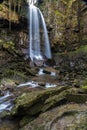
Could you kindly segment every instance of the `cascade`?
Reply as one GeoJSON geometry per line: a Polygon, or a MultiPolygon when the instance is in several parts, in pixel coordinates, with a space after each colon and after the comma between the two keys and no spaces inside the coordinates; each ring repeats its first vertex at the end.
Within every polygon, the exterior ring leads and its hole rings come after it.
{"type": "Polygon", "coordinates": [[[28,4],[29,14],[28,13],[29,17],[28,15],[29,19],[29,56],[32,61],[34,61],[34,59],[39,60],[44,60],[44,58],[51,59],[51,52],[49,40],[47,30],[45,21],[43,16],[42,13],[39,8],[35,6],[35,3],[38,1],[34,0],[28,0],[28,4]]]}

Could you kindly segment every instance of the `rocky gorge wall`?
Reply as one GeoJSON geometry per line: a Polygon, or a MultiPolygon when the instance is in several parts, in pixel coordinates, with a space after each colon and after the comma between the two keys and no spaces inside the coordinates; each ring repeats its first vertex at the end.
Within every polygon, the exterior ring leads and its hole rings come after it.
{"type": "MultiPolygon", "coordinates": [[[[74,0],[68,0],[70,1],[64,0],[53,0],[55,1],[49,0],[38,0],[37,6],[40,8],[45,18],[45,19],[47,26],[50,39],[51,46],[53,51],[57,52],[66,51],[70,51],[75,49],[81,45],[86,44],[87,42],[87,37],[86,39],[87,31],[87,23],[86,25],[87,17],[87,8],[86,4],[82,1],[74,0]]],[[[24,46],[25,43],[25,48],[27,47],[26,43],[28,42],[28,10],[27,2],[24,0],[17,1],[11,0],[7,1],[5,0],[4,2],[0,4],[0,28],[2,29],[7,28],[12,31],[14,30],[18,31],[19,30],[18,34],[19,40],[22,39],[21,41],[24,46]],[[26,38],[27,40],[25,40],[26,38]]],[[[14,41],[15,43],[19,41],[14,41]]]]}
{"type": "Polygon", "coordinates": [[[87,37],[86,39],[87,31],[87,26],[86,22],[87,18],[87,6],[83,1],[75,0],[53,0],[55,1],[49,0],[44,0],[42,4],[41,3],[41,8],[43,12],[44,16],[46,20],[49,32],[51,45],[54,49],[56,51],[61,51],[61,46],[64,52],[64,50],[69,50],[69,51],[74,49],[81,44],[86,44],[87,42],[87,37]]]}

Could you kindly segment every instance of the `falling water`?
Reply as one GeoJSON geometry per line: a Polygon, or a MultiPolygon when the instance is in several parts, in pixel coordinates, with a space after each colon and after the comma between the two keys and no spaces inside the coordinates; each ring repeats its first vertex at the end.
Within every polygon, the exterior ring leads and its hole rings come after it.
{"type": "Polygon", "coordinates": [[[36,2],[36,0],[28,0],[29,10],[29,56],[33,62],[34,59],[41,60],[43,60],[45,58],[51,59],[51,53],[49,40],[47,30],[45,21],[43,16],[39,8],[38,8],[34,5],[36,2]]]}

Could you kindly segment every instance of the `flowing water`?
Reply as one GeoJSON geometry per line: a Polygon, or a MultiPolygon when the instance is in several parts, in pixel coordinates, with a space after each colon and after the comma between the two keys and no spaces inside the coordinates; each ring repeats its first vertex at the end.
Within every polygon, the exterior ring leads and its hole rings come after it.
{"type": "Polygon", "coordinates": [[[44,70],[44,68],[40,68],[37,74],[36,79],[35,78],[33,79],[32,77],[32,80],[28,82],[23,83],[18,85],[17,88],[27,87],[30,88],[39,88],[37,87],[45,89],[48,88],[52,87],[56,87],[58,85],[55,83],[56,79],[55,81],[56,77],[56,72],[52,71],[53,70],[49,71],[44,70]]]}
{"type": "Polygon", "coordinates": [[[38,83],[33,81],[29,82],[23,83],[17,86],[17,87],[21,87],[28,86],[34,88],[34,87],[38,87],[38,83]]]}
{"type": "Polygon", "coordinates": [[[46,59],[51,59],[51,52],[49,40],[47,30],[45,21],[43,16],[42,13],[39,8],[38,8],[34,5],[36,2],[36,0],[28,0],[28,4],[29,12],[28,16],[29,18],[29,56],[33,62],[35,58],[37,60],[42,60],[48,58],[46,59]]]}
{"type": "Polygon", "coordinates": [[[2,96],[0,96],[0,113],[4,111],[5,110],[11,111],[9,110],[11,110],[13,106],[12,102],[12,98],[13,94],[12,94],[8,91],[3,93],[5,94],[2,96]]]}
{"type": "MultiPolygon", "coordinates": [[[[47,59],[51,59],[51,52],[50,45],[49,41],[48,34],[45,21],[43,16],[42,13],[39,8],[35,6],[35,5],[37,1],[38,0],[28,0],[28,7],[29,11],[28,15],[29,19],[29,57],[30,57],[32,61],[36,59],[37,60],[43,60],[49,58],[47,59]]],[[[1,96],[0,97],[0,113],[4,111],[10,111],[12,109],[13,105],[12,101],[14,96],[13,94],[8,91],[7,91],[1,96]]],[[[19,85],[16,87],[19,88],[25,86],[31,87],[33,88],[38,87],[41,85],[37,83],[39,82],[37,82],[32,80],[32,81],[27,82],[19,85]]],[[[55,87],[57,85],[53,84],[49,83],[50,82],[45,82],[44,87],[45,88],[51,87],[55,87]]],[[[42,68],[41,68],[38,73],[39,76],[42,76],[46,74],[44,73],[42,68]]],[[[55,72],[51,72],[50,75],[51,76],[55,76],[55,72]]]]}
{"type": "MultiPolygon", "coordinates": [[[[28,12],[29,22],[29,56],[32,61],[36,60],[41,61],[45,60],[46,59],[51,59],[52,55],[51,57],[51,52],[49,39],[47,30],[45,21],[43,16],[42,13],[39,8],[34,5],[36,4],[37,0],[28,0],[28,6],[29,14],[28,12]]],[[[1,97],[0,95],[0,114],[4,112],[5,111],[10,111],[13,107],[13,102],[15,98],[18,95],[15,95],[11,92],[10,91],[6,91],[1,97]]],[[[31,81],[21,84],[20,83],[17,87],[17,90],[20,91],[20,88],[27,86],[27,87],[32,88],[36,88],[41,87],[46,89],[47,88],[52,87],[56,87],[56,84],[51,83],[47,82],[43,82],[44,84],[44,87],[43,85],[43,84],[42,84],[37,81],[35,81],[31,80],[31,81]]],[[[6,120],[8,121],[1,121],[0,126],[1,129],[5,130],[5,127],[8,130],[15,130],[13,129],[17,130],[18,128],[15,123],[10,121],[11,120],[6,120]]],[[[44,77],[45,73],[44,74],[43,69],[40,69],[37,75],[38,75],[38,77],[44,76],[43,77],[42,79],[44,80],[46,78],[44,77]]],[[[53,72],[49,75],[50,77],[55,76],[55,73],[53,72]]]]}

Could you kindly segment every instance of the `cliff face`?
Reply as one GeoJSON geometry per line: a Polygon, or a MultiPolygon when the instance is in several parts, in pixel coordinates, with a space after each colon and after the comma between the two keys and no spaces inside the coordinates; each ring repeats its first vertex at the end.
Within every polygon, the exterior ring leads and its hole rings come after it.
{"type": "MultiPolygon", "coordinates": [[[[87,17],[87,8],[86,4],[82,1],[76,0],[58,0],[60,1],[52,0],[38,0],[38,4],[37,5],[42,11],[45,18],[45,20],[47,24],[49,36],[50,37],[51,47],[57,52],[62,50],[65,51],[65,49],[68,50],[72,50],[76,47],[81,44],[86,44],[87,40],[87,36],[86,38],[87,32],[87,23],[86,25],[87,17]]],[[[0,4],[0,26],[1,28],[6,26],[11,30],[12,27],[16,29],[18,29],[22,30],[25,28],[27,33],[28,33],[27,28],[27,18],[28,20],[27,16],[28,8],[26,0],[14,1],[15,0],[10,0],[8,1],[4,1],[4,2],[0,4]],[[18,25],[16,28],[12,25],[18,25]]]]}
{"type": "Polygon", "coordinates": [[[87,43],[87,37],[86,39],[87,31],[87,23],[86,25],[87,17],[87,8],[86,4],[82,1],[76,0],[62,0],[58,1],[54,0],[55,1],[49,0],[51,1],[45,0],[44,0],[43,5],[42,3],[41,8],[43,12],[44,16],[46,20],[49,31],[51,44],[55,51],[61,51],[61,48],[59,47],[63,46],[64,49],[71,50],[75,49],[76,45],[84,44],[87,43]],[[67,45],[67,49],[66,47],[67,45]]]}
{"type": "MultiPolygon", "coordinates": [[[[17,1],[13,0],[5,1],[5,0],[1,3],[0,4],[0,79],[11,76],[13,77],[15,76],[13,76],[15,72],[20,73],[18,77],[22,76],[25,77],[25,75],[19,70],[16,69],[19,68],[20,68],[22,64],[23,62],[24,64],[24,59],[26,51],[26,48],[28,48],[28,32],[27,21],[26,14],[27,16],[26,10],[27,12],[27,7],[24,1],[17,1]],[[21,2],[23,3],[20,3],[21,2]]],[[[29,65],[28,66],[29,68],[29,65]]],[[[17,77],[17,74],[16,75],[17,77]]]]}

